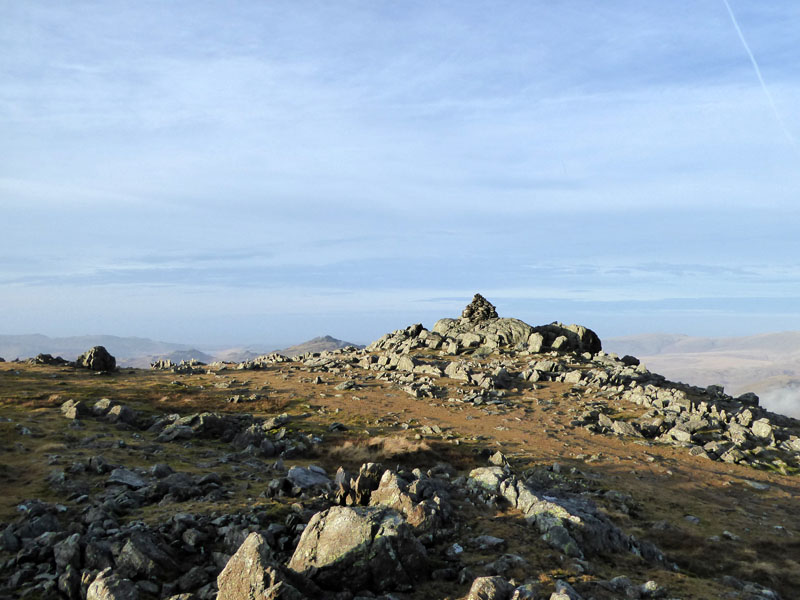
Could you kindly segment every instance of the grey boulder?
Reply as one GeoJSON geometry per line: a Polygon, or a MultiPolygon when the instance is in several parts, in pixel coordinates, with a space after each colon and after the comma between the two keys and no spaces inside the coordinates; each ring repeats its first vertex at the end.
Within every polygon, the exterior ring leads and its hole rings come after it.
{"type": "Polygon", "coordinates": [[[102,346],[95,346],[78,357],[75,365],[95,371],[113,371],[116,367],[116,359],[102,346]]]}
{"type": "Polygon", "coordinates": [[[123,579],[112,573],[111,569],[109,568],[101,572],[95,579],[88,588],[86,595],[86,600],[138,600],[138,591],[134,583],[127,579],[123,579]]]}
{"type": "Polygon", "coordinates": [[[228,562],[217,578],[218,590],[217,600],[240,600],[244,598],[257,598],[261,600],[305,600],[322,596],[319,589],[310,581],[301,575],[289,570],[272,560],[270,549],[265,539],[258,533],[251,533],[228,562]]]}
{"type": "Polygon", "coordinates": [[[514,590],[513,586],[501,576],[493,576],[491,577],[479,577],[474,580],[466,600],[508,600],[514,590]]]}
{"type": "Polygon", "coordinates": [[[389,590],[408,590],[427,573],[427,556],[424,547],[414,536],[411,528],[397,511],[381,507],[344,507],[336,506],[314,515],[303,532],[296,549],[288,565],[290,569],[309,577],[322,588],[332,590],[349,589],[355,591],[366,589],[378,592],[389,590]]]}
{"type": "Polygon", "coordinates": [[[304,489],[320,486],[324,486],[331,483],[324,470],[317,466],[313,465],[307,468],[296,466],[291,467],[287,474],[288,480],[295,486],[304,489]]]}

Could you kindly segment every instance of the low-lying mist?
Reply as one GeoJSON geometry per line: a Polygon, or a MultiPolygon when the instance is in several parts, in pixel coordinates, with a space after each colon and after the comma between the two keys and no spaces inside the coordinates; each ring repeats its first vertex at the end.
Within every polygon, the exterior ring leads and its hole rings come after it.
{"type": "Polygon", "coordinates": [[[796,383],[788,386],[767,391],[760,394],[760,405],[770,411],[796,418],[800,418],[800,383],[796,383]]]}

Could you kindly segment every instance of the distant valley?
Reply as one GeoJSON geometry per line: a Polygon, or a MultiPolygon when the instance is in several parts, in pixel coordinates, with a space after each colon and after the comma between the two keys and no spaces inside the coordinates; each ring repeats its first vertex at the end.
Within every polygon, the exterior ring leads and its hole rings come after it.
{"type": "Polygon", "coordinates": [[[728,393],[735,395],[751,391],[761,396],[761,404],[770,410],[800,418],[800,332],[780,332],[752,336],[711,338],[669,334],[644,334],[603,340],[605,350],[621,355],[628,354],[638,357],[651,370],[672,379],[699,386],[723,385],[728,393]]]}
{"type": "Polygon", "coordinates": [[[217,349],[199,349],[190,345],[157,341],[146,338],[103,335],[93,335],[66,337],[50,337],[38,334],[28,335],[0,335],[0,357],[9,360],[30,358],[42,353],[51,354],[71,361],[93,346],[103,346],[116,357],[119,365],[124,367],[149,368],[151,362],[157,359],[166,359],[176,362],[193,359],[206,363],[215,361],[240,362],[252,359],[260,355],[276,352],[289,356],[295,356],[308,352],[319,352],[351,346],[363,347],[359,345],[329,336],[321,336],[286,348],[262,347],[252,346],[217,349]]]}

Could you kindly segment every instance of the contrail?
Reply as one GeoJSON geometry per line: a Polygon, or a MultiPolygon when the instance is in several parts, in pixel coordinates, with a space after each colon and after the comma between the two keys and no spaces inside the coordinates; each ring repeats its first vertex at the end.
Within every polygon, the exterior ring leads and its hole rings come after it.
{"type": "Polygon", "coordinates": [[[796,151],[800,152],[797,142],[784,121],[779,112],[772,96],[766,84],[758,63],[746,40],[736,17],[728,0],[722,0],[727,10],[734,27],[754,69],[763,91],[768,100],[773,113],[778,123],[790,144],[794,147],[796,151]]]}

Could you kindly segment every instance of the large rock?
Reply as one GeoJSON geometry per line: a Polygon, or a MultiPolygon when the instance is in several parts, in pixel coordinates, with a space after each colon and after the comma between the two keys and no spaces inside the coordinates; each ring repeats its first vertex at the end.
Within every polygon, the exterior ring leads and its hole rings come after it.
{"type": "Polygon", "coordinates": [[[65,569],[69,564],[75,568],[80,566],[81,551],[80,542],[80,534],[75,533],[53,546],[55,562],[60,569],[65,569]]]}
{"type": "Polygon", "coordinates": [[[503,578],[499,576],[494,576],[490,577],[479,577],[474,580],[466,600],[508,600],[514,590],[513,586],[503,578]]]}
{"type": "Polygon", "coordinates": [[[403,514],[409,524],[416,528],[419,533],[435,533],[444,523],[448,517],[451,509],[446,497],[437,490],[430,479],[426,477],[414,481],[410,483],[401,478],[394,472],[390,470],[386,470],[381,477],[378,488],[371,492],[370,506],[382,506],[393,509],[403,514]]]}
{"type": "Polygon", "coordinates": [[[63,403],[60,408],[62,413],[66,418],[75,419],[86,416],[90,413],[89,409],[82,401],[70,399],[63,403]]]}
{"type": "Polygon", "coordinates": [[[496,318],[473,322],[467,319],[455,319],[445,318],[436,322],[433,328],[434,332],[439,334],[445,338],[450,338],[454,340],[464,340],[461,345],[466,347],[470,344],[474,346],[489,345],[494,347],[503,346],[514,346],[527,347],[528,341],[534,330],[531,326],[518,319],[504,318],[496,318]]]}
{"type": "Polygon", "coordinates": [[[177,566],[167,552],[167,550],[151,533],[135,531],[129,537],[119,553],[115,558],[118,571],[122,575],[134,578],[152,578],[161,576],[168,572],[176,571],[177,566]]]}
{"type": "Polygon", "coordinates": [[[292,484],[302,489],[306,489],[315,487],[328,485],[331,481],[327,476],[322,468],[313,464],[308,468],[296,466],[291,467],[288,472],[287,477],[292,484]]]}
{"type": "Polygon", "coordinates": [[[138,489],[146,486],[147,482],[140,476],[134,472],[123,467],[119,467],[112,470],[112,471],[106,482],[107,485],[125,485],[134,489],[138,489]]]}
{"type": "Polygon", "coordinates": [[[116,359],[102,346],[95,346],[78,357],[76,361],[77,366],[86,368],[95,371],[113,371],[116,367],[116,359]]]}
{"type": "Polygon", "coordinates": [[[138,600],[138,590],[132,581],[120,578],[112,572],[109,567],[99,574],[88,588],[86,596],[86,600],[138,600]]]}
{"type": "Polygon", "coordinates": [[[217,578],[218,590],[217,600],[238,600],[247,599],[272,600],[304,600],[322,597],[320,590],[307,578],[280,565],[271,559],[271,551],[265,539],[259,533],[251,533],[228,562],[217,578]]]}
{"type": "Polygon", "coordinates": [[[555,322],[548,325],[540,326],[534,328],[536,332],[542,335],[544,339],[544,345],[562,351],[588,352],[592,354],[596,354],[602,350],[602,344],[599,338],[595,332],[583,326],[573,324],[569,325],[565,325],[561,323],[555,322]]]}
{"type": "Polygon", "coordinates": [[[368,589],[375,591],[411,589],[414,583],[424,577],[427,571],[426,551],[413,534],[411,528],[395,510],[377,507],[344,507],[336,506],[314,515],[303,532],[288,566],[293,570],[309,577],[323,588],[333,590],[349,589],[353,591],[368,589]]]}

